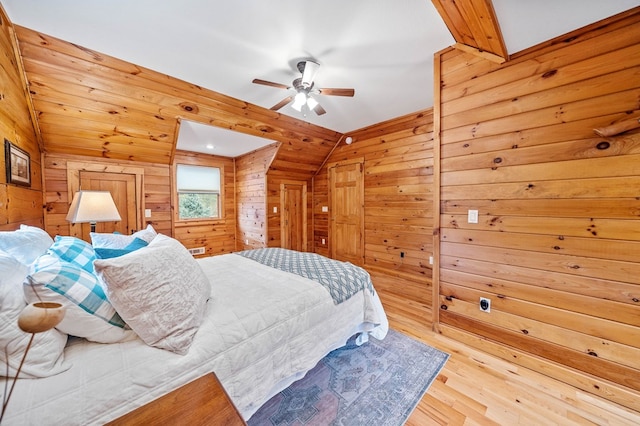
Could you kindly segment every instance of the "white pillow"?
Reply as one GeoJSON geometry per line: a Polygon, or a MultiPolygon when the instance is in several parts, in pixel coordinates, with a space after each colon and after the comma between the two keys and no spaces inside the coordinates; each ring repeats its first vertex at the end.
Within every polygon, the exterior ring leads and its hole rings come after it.
{"type": "Polygon", "coordinates": [[[41,255],[46,252],[48,248],[52,245],[53,239],[43,230],[39,228],[25,225],[21,225],[19,230],[13,231],[6,231],[0,232],[0,249],[10,254],[22,263],[28,265],[41,255]]]}
{"type": "Polygon", "coordinates": [[[202,321],[210,293],[210,283],[199,265],[183,245],[176,240],[159,233],[148,246],[123,256],[95,261],[94,268],[106,285],[108,298],[121,316],[143,341],[149,345],[175,352],[179,354],[186,354],[202,321]]]}
{"type": "Polygon", "coordinates": [[[64,333],[100,343],[115,343],[135,339],[136,335],[133,331],[127,328],[125,323],[107,299],[104,287],[97,277],[77,264],[60,259],[56,255],[47,253],[41,256],[31,265],[28,278],[24,283],[24,296],[29,304],[39,300],[59,303],[66,307],[66,313],[64,319],[55,327],[64,333]]]}
{"type": "Polygon", "coordinates": [[[123,249],[133,242],[137,238],[149,243],[154,239],[157,234],[153,227],[149,224],[145,229],[136,232],[130,235],[107,233],[90,233],[93,247],[98,248],[123,249]]]}
{"type": "MultiPolygon", "coordinates": [[[[4,348],[8,353],[9,377],[14,377],[31,335],[20,330],[17,324],[18,317],[26,305],[22,287],[22,283],[27,275],[28,268],[16,259],[4,251],[0,251],[0,349],[0,376],[4,376],[6,372],[7,358],[4,348]]],[[[20,378],[30,378],[45,377],[57,374],[68,369],[71,365],[64,362],[63,352],[67,339],[67,335],[54,329],[36,334],[33,342],[20,374],[20,378]]]]}

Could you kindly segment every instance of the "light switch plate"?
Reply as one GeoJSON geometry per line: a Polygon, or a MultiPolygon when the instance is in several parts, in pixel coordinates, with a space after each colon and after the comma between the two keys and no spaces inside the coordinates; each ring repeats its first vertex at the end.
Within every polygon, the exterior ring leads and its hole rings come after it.
{"type": "Polygon", "coordinates": [[[322,212],[327,212],[329,211],[328,206],[322,206],[322,212]]]}
{"type": "Polygon", "coordinates": [[[477,224],[478,222],[479,217],[478,216],[478,210],[468,210],[468,223],[472,223],[477,224]]]}
{"type": "Polygon", "coordinates": [[[152,209],[146,209],[144,210],[145,216],[145,218],[150,218],[152,213],[151,210],[152,209]]]}

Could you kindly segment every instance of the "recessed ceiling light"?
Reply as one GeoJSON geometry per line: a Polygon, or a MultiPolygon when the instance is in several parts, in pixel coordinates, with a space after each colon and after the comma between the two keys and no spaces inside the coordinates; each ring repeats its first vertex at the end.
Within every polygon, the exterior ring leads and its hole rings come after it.
{"type": "Polygon", "coordinates": [[[214,145],[212,144],[208,144],[207,143],[206,148],[212,150],[214,149],[214,145]]]}

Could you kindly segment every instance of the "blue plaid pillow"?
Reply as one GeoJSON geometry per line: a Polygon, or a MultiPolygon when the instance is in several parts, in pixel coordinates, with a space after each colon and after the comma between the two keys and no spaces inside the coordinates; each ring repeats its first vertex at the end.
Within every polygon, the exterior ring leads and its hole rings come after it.
{"type": "MultiPolygon", "coordinates": [[[[43,255],[31,265],[30,274],[25,284],[27,286],[31,285],[35,286],[39,284],[61,295],[86,312],[97,317],[115,326],[124,328],[126,324],[115,310],[108,300],[101,283],[96,276],[88,272],[76,264],[62,260],[52,255],[43,255]]],[[[25,287],[25,293],[30,290],[25,287]]]]}
{"type": "Polygon", "coordinates": [[[149,244],[142,239],[138,238],[134,238],[132,242],[125,247],[121,249],[113,248],[106,248],[96,247],[94,248],[97,259],[105,259],[117,257],[130,253],[141,248],[145,247],[149,244]]]}
{"type": "Polygon", "coordinates": [[[93,262],[96,258],[96,254],[91,244],[77,238],[68,236],[56,236],[54,242],[48,250],[49,253],[54,255],[67,262],[76,264],[86,271],[94,273],[93,262]]]}

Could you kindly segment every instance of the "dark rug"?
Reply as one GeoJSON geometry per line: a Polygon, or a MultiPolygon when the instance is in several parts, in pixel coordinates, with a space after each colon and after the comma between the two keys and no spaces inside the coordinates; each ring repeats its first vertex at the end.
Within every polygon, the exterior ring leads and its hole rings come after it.
{"type": "Polygon", "coordinates": [[[349,425],[403,425],[446,362],[449,355],[394,330],[390,330],[383,341],[372,338],[361,346],[357,346],[353,337],[345,346],[330,353],[302,378],[266,402],[248,421],[248,426],[271,425],[305,426],[349,425]]]}

